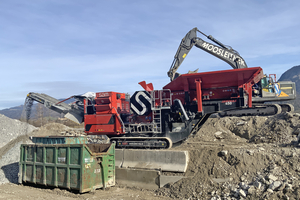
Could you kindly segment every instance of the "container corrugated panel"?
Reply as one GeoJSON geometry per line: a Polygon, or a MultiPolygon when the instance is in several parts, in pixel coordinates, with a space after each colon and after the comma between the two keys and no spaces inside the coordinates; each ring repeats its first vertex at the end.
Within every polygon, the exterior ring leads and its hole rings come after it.
{"type": "Polygon", "coordinates": [[[82,193],[94,190],[100,188],[110,187],[115,185],[115,143],[111,144],[56,144],[52,145],[48,144],[22,144],[20,148],[19,177],[19,183],[30,183],[69,189],[73,190],[77,190],[82,193]]]}
{"type": "Polygon", "coordinates": [[[84,144],[88,143],[87,137],[82,136],[78,137],[70,136],[50,136],[44,137],[44,136],[42,137],[33,137],[31,138],[33,143],[50,144],[84,144]]]}

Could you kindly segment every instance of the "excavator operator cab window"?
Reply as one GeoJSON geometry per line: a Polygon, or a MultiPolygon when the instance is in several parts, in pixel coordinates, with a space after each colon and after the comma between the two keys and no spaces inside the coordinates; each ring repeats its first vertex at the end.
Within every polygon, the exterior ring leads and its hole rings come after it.
{"type": "Polygon", "coordinates": [[[269,92],[274,93],[274,83],[272,78],[266,76],[262,78],[261,81],[261,85],[262,89],[266,92],[269,92]]]}
{"type": "Polygon", "coordinates": [[[261,80],[261,86],[262,88],[266,88],[268,84],[267,80],[265,79],[268,77],[263,77],[261,80]]]}

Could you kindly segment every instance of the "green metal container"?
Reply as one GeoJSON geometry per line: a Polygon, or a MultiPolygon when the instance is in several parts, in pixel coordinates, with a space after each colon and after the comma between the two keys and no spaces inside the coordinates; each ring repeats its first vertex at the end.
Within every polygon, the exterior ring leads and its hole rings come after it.
{"type": "Polygon", "coordinates": [[[22,144],[20,148],[19,177],[19,183],[31,183],[70,189],[73,190],[77,190],[82,193],[94,190],[100,188],[110,187],[115,185],[115,143],[111,144],[22,144]]]}

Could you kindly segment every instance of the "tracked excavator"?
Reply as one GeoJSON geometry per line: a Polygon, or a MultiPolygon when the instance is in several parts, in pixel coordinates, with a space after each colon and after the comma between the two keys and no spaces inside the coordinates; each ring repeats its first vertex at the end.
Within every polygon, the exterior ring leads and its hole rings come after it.
{"type": "MultiPolygon", "coordinates": [[[[265,89],[261,81],[265,78],[262,68],[258,67],[248,68],[244,60],[237,52],[214,39],[213,40],[218,46],[205,42],[205,43],[195,36],[197,29],[193,29],[183,40],[178,50],[173,63],[168,74],[172,81],[160,89],[155,91],[152,84],[144,81],[138,83],[144,88],[131,95],[127,93],[110,91],[106,92],[87,93],[83,95],[75,95],[69,98],[74,98],[75,102],[70,105],[65,103],[65,100],[60,101],[45,94],[35,93],[32,92],[27,95],[26,104],[27,111],[29,111],[33,101],[36,101],[43,104],[49,108],[63,114],[68,118],[78,123],[84,123],[84,128],[87,135],[105,135],[109,137],[111,141],[116,141],[116,148],[137,148],[166,149],[171,148],[173,144],[179,143],[187,139],[189,135],[196,133],[209,117],[211,114],[244,108],[252,108],[254,100],[253,89],[258,85],[265,89]],[[176,75],[176,71],[183,60],[193,45],[200,46],[208,52],[214,54],[231,65],[235,69],[200,73],[193,73],[176,75]]],[[[259,94],[257,98],[262,98],[259,94]]]]}
{"type": "MultiPolygon", "coordinates": [[[[278,114],[282,112],[287,112],[294,111],[293,105],[286,103],[269,103],[274,101],[279,102],[296,99],[296,90],[294,82],[288,81],[276,82],[276,74],[272,74],[269,76],[265,75],[259,82],[253,85],[252,90],[252,107],[235,109],[222,112],[219,113],[220,116],[232,116],[255,115],[271,115],[278,114]]],[[[234,69],[248,68],[248,67],[245,61],[236,50],[229,46],[222,43],[210,35],[208,36],[196,28],[192,28],[182,40],[176,53],[172,64],[168,73],[169,78],[172,81],[180,75],[177,70],[192,48],[194,46],[201,49],[222,60],[229,64],[234,69]],[[214,43],[207,42],[197,36],[197,32],[201,34],[214,43]]],[[[196,70],[188,73],[194,73],[199,70],[196,70]]]]}

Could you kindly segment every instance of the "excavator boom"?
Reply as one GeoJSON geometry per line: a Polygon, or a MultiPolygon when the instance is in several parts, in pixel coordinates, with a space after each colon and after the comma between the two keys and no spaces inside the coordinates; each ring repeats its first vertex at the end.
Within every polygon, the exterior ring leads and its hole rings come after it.
{"type": "Polygon", "coordinates": [[[238,52],[234,50],[230,47],[228,47],[217,40],[210,35],[208,36],[201,32],[196,28],[191,29],[182,40],[180,44],[169,71],[168,72],[168,77],[169,75],[171,81],[173,81],[176,77],[176,72],[179,67],[193,46],[195,46],[213,55],[229,64],[233,69],[246,68],[247,68],[247,65],[244,59],[240,56],[238,52]],[[198,37],[197,36],[197,31],[204,35],[205,36],[210,40],[217,44],[217,45],[207,42],[198,37]]]}

